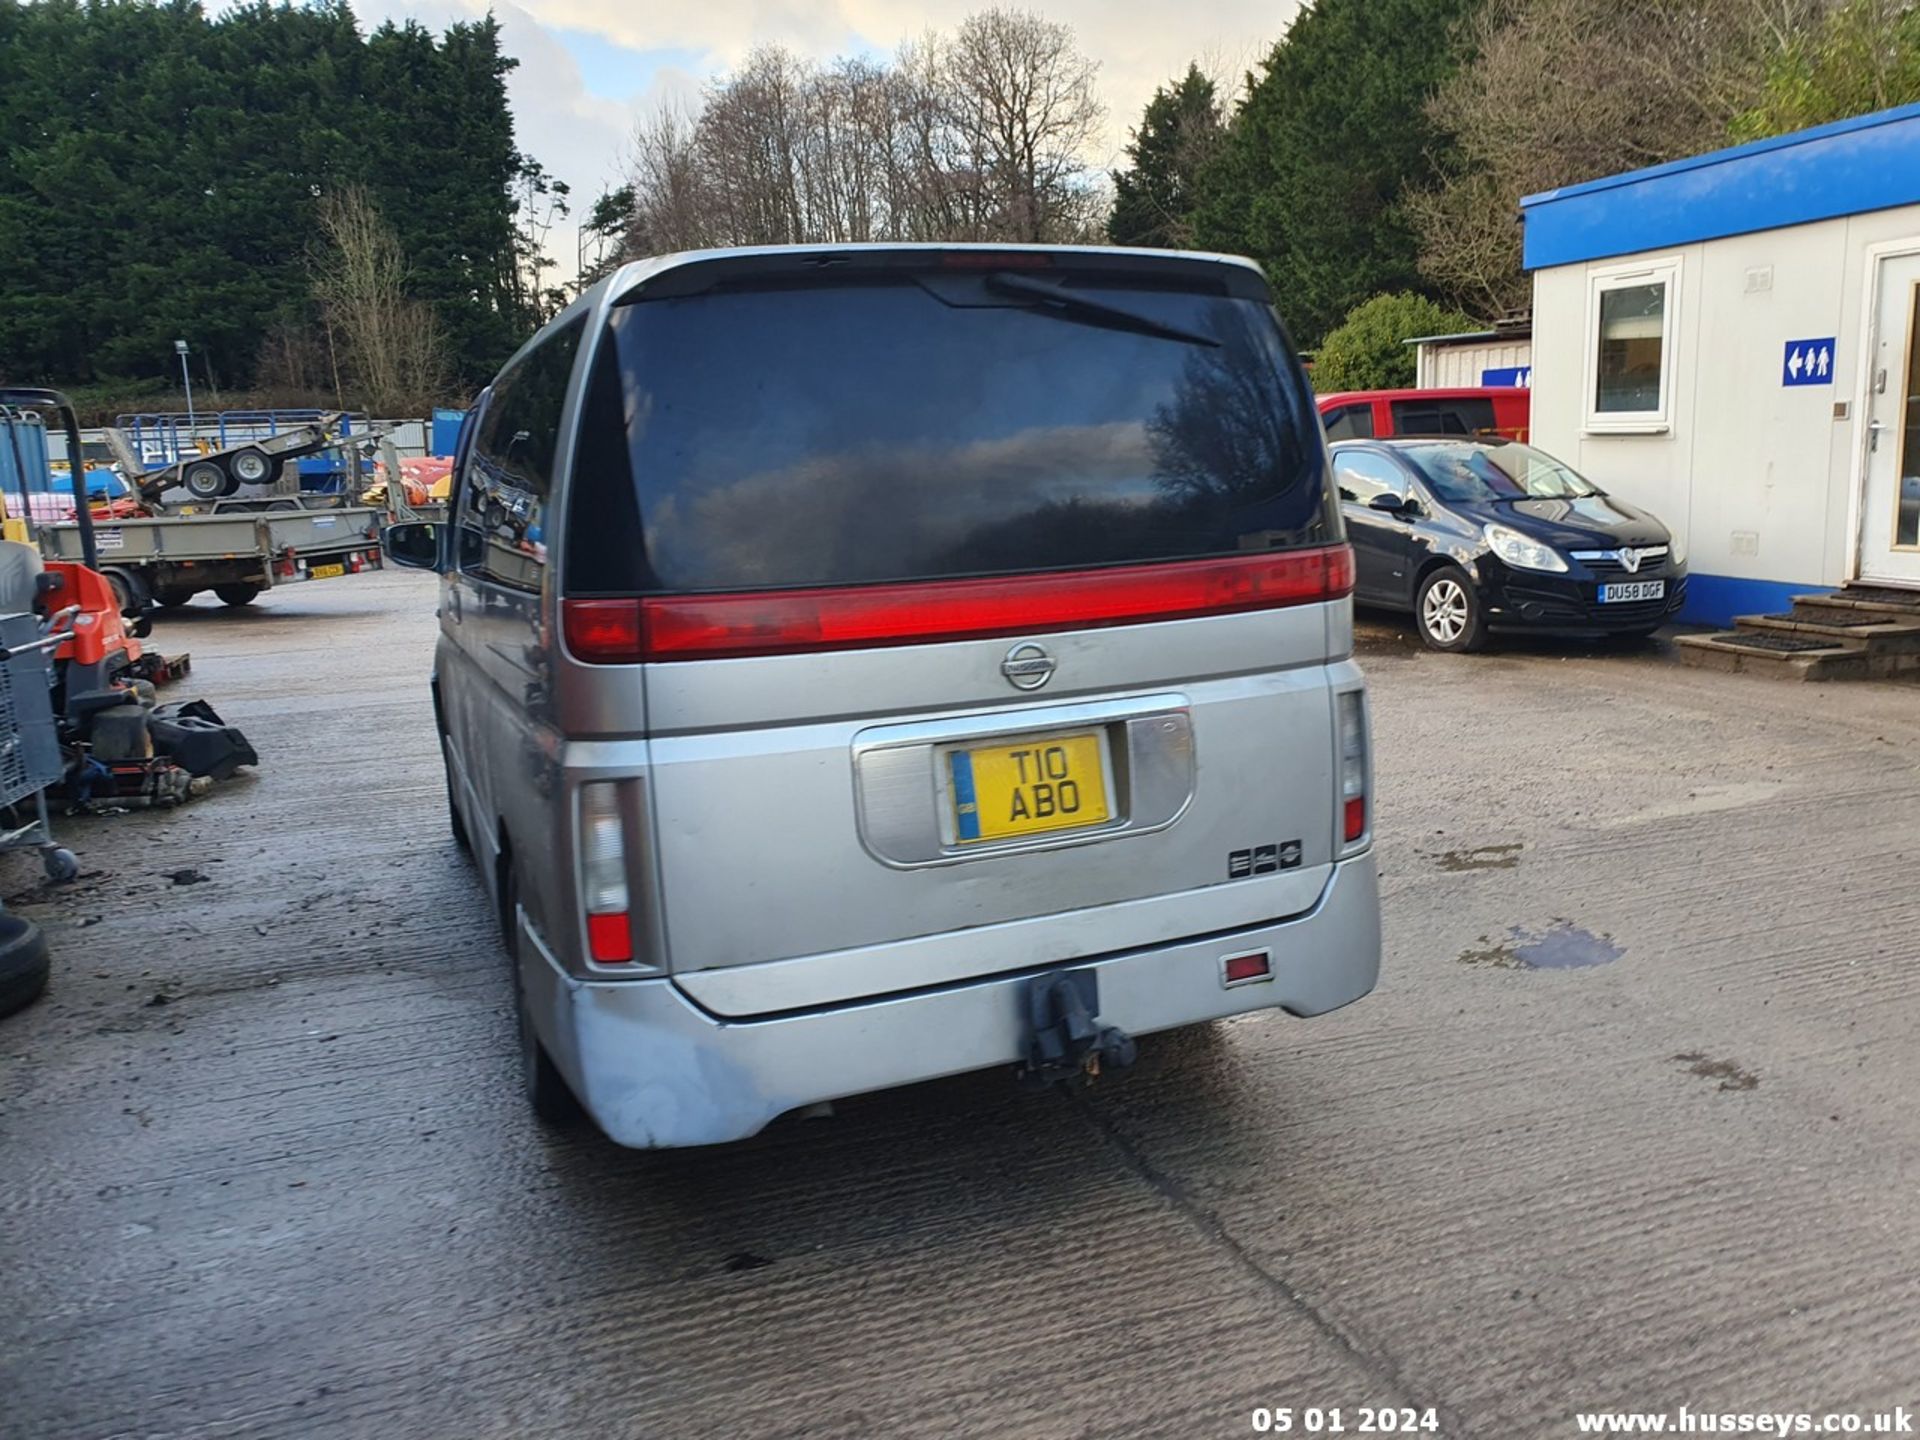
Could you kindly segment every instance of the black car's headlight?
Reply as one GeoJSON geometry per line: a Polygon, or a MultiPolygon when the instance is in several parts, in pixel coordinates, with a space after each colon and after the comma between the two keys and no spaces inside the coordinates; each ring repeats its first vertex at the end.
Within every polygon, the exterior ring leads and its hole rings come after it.
{"type": "Polygon", "coordinates": [[[1487,523],[1482,530],[1492,552],[1507,565],[1520,569],[1564,574],[1569,568],[1567,562],[1556,550],[1513,529],[1496,523],[1487,523]]]}

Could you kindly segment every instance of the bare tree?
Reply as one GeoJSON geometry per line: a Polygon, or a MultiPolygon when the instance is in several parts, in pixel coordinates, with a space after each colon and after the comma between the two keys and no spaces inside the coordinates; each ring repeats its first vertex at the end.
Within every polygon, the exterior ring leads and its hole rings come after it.
{"type": "Polygon", "coordinates": [[[263,335],[254,371],[256,385],[259,389],[301,393],[332,389],[323,343],[308,326],[291,319],[281,319],[263,335]]]}
{"type": "Polygon", "coordinates": [[[1432,100],[1430,114],[1458,145],[1458,164],[1440,187],[1409,198],[1406,205],[1422,240],[1421,269],[1466,309],[1498,314],[1525,305],[1530,287],[1522,269],[1518,202],[1522,195],[1703,152],[1725,143],[1734,119],[1757,102],[1770,60],[1818,19],[1827,0],[1494,0],[1477,15],[1472,38],[1477,58],[1432,100]]]}
{"type": "Polygon", "coordinates": [[[893,194],[894,238],[915,241],[983,239],[986,229],[977,158],[951,121],[952,103],[947,81],[946,42],[932,33],[919,41],[904,44],[898,53],[892,74],[892,120],[890,188],[893,194]]]}
{"type": "Polygon", "coordinates": [[[787,244],[803,238],[795,160],[801,142],[802,94],[807,74],[801,62],[778,46],[756,49],[739,72],[709,86],[695,132],[703,187],[719,230],[733,244],[787,244]]]}
{"type": "Polygon", "coordinates": [[[709,227],[693,120],[680,109],[668,107],[640,123],[634,135],[631,183],[634,199],[624,258],[696,248],[717,241],[709,227]]]}
{"type": "Polygon", "coordinates": [[[547,252],[547,241],[556,222],[569,214],[569,185],[550,176],[538,162],[527,156],[520,156],[512,193],[515,221],[512,251],[514,267],[507,290],[520,315],[538,325],[556,313],[568,300],[562,288],[547,284],[545,277],[555,264],[547,252]]]}
{"type": "Polygon", "coordinates": [[[343,364],[354,389],[371,409],[391,414],[421,412],[442,394],[447,369],[445,341],[432,307],[407,295],[409,270],[396,236],[365,189],[349,185],[321,197],[317,213],[324,245],[315,260],[313,288],[330,331],[339,338],[343,364]]]}
{"type": "Polygon", "coordinates": [[[953,39],[931,36],[903,47],[889,67],[854,58],[819,67],[772,46],[756,50],[739,70],[710,84],[695,118],[667,110],[643,123],[634,136],[628,255],[700,245],[887,240],[1068,240],[1089,237],[1105,207],[1098,176],[1085,159],[1103,114],[1093,92],[1095,67],[1075,51],[1070,30],[1018,11],[988,11],[970,18],[953,39]]]}
{"type": "Polygon", "coordinates": [[[950,118],[977,169],[995,238],[1035,241],[1082,237],[1093,219],[1090,202],[1095,193],[1084,157],[1106,113],[1094,93],[1097,65],[1077,52],[1071,29],[1022,10],[993,9],[968,16],[945,52],[943,70],[950,118]]]}

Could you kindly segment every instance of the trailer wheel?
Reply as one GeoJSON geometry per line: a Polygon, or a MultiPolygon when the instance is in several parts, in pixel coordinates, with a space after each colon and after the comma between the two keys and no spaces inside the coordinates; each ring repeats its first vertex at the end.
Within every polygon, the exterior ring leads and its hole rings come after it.
{"type": "Polygon", "coordinates": [[[189,589],[174,587],[160,587],[153,592],[154,603],[159,607],[165,609],[178,608],[187,604],[195,592],[189,589]]]}
{"type": "Polygon", "coordinates": [[[119,568],[107,568],[102,571],[114,594],[116,606],[121,614],[129,618],[136,618],[145,610],[148,599],[148,591],[143,581],[135,573],[119,568]]]}
{"type": "Polygon", "coordinates": [[[256,448],[248,447],[234,452],[227,457],[227,469],[237,483],[251,485],[271,484],[280,474],[280,464],[275,458],[256,448]]]}
{"type": "Polygon", "coordinates": [[[213,586],[214,593],[225,605],[236,607],[248,605],[261,593],[262,587],[252,583],[234,583],[213,586]]]}
{"type": "Polygon", "coordinates": [[[216,499],[228,493],[233,482],[224,467],[213,461],[200,461],[186,466],[182,476],[182,485],[195,499],[208,500],[216,499]]]}

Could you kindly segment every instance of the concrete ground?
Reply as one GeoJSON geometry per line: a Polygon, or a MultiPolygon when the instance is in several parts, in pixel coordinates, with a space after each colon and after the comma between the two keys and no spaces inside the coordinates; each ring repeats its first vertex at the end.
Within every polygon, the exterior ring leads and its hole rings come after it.
{"type": "Polygon", "coordinates": [[[1446,1440],[1572,1436],[1576,1410],[1874,1410],[1920,1397],[1920,692],[1885,685],[1789,686],[1677,668],[1660,655],[1533,647],[1469,659],[1425,654],[1395,625],[1365,627],[1376,712],[1388,954],[1377,994],[1318,1022],[1267,1015],[1146,1044],[1139,1069],[1079,1093],[1029,1094],[991,1073],[858,1100],[733,1148],[648,1155],[542,1132],[521,1106],[502,963],[476,882],[449,843],[426,695],[432,582],[396,573],[280,591],[243,613],[201,603],[159,625],[154,643],[195,654],[193,681],[265,756],[261,773],[176,813],[65,823],[84,878],[48,892],[29,858],[7,857],[0,884],[57,946],[54,990],[0,1027],[0,1435],[35,1440],[114,1436],[1206,1436],[1250,1433],[1254,1407],[1381,1406],[1433,1407],[1446,1440]]]}

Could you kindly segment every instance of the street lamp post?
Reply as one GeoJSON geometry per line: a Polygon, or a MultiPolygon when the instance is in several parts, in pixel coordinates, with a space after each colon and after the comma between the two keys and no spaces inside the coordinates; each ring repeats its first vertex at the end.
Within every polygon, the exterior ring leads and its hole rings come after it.
{"type": "Polygon", "coordinates": [[[180,363],[184,388],[188,422],[190,433],[195,424],[188,361],[189,346],[184,339],[175,339],[174,348],[180,363]]]}

